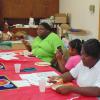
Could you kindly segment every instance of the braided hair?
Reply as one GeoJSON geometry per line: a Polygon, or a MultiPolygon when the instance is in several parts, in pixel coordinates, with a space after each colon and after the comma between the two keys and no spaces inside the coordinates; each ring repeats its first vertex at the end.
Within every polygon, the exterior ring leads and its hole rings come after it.
{"type": "Polygon", "coordinates": [[[69,42],[70,47],[76,49],[78,53],[79,54],[80,54],[82,45],[82,43],[80,39],[75,39],[69,42]]]}

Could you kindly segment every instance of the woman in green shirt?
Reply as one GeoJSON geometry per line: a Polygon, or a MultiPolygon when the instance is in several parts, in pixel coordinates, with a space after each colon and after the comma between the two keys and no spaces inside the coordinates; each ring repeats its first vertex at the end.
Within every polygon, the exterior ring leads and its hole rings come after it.
{"type": "Polygon", "coordinates": [[[29,51],[31,51],[33,55],[43,60],[44,61],[48,62],[52,62],[52,61],[55,56],[56,51],[58,46],[64,47],[63,46],[63,45],[62,41],[58,35],[51,31],[51,28],[49,24],[45,23],[40,23],[42,24],[39,24],[37,31],[38,36],[33,40],[32,45],[29,45],[29,43],[25,41],[23,41],[23,42],[29,51]]]}

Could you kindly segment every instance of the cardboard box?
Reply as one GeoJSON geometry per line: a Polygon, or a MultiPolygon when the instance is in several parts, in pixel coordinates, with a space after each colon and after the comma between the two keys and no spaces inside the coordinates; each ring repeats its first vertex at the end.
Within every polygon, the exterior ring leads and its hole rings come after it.
{"type": "Polygon", "coordinates": [[[56,14],[54,17],[54,23],[59,23],[57,24],[62,23],[67,23],[67,15],[62,13],[60,14],[56,14]]]}
{"type": "Polygon", "coordinates": [[[12,50],[17,50],[26,49],[25,45],[20,41],[13,41],[12,44],[12,50]]]}
{"type": "Polygon", "coordinates": [[[67,24],[60,24],[62,25],[58,25],[57,28],[57,32],[61,38],[63,36],[68,36],[69,30],[71,27],[67,24]]]}

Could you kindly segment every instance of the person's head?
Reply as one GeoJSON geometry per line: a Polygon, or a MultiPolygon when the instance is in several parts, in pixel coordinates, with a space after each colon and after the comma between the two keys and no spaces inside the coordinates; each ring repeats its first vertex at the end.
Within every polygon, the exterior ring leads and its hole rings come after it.
{"type": "Polygon", "coordinates": [[[69,43],[69,55],[72,56],[79,54],[80,55],[82,44],[81,40],[79,39],[74,39],[73,41],[72,39],[69,43]]]}
{"type": "Polygon", "coordinates": [[[38,27],[37,32],[38,36],[44,38],[47,36],[48,36],[48,35],[51,31],[51,27],[48,23],[42,22],[44,23],[40,23],[38,27]]]}
{"type": "Polygon", "coordinates": [[[84,65],[91,68],[92,67],[93,67],[100,58],[100,42],[96,39],[90,39],[85,42],[84,43],[82,47],[81,53],[81,57],[84,65]]]}

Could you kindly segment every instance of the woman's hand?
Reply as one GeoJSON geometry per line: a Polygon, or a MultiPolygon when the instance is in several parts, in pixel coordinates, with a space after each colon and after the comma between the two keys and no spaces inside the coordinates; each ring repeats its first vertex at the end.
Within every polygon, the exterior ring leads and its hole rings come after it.
{"type": "Polygon", "coordinates": [[[61,60],[63,56],[62,54],[58,49],[56,53],[56,58],[61,60]]]}
{"type": "Polygon", "coordinates": [[[60,93],[61,94],[67,94],[71,92],[72,92],[72,87],[74,86],[70,85],[65,86],[67,85],[63,85],[61,86],[57,88],[56,87],[56,92],[60,93]]]}
{"type": "Polygon", "coordinates": [[[31,54],[27,56],[31,57],[37,57],[35,55],[31,54]]]}
{"type": "Polygon", "coordinates": [[[29,45],[28,41],[27,41],[24,39],[22,39],[22,43],[27,46],[28,45],[29,45]]]}
{"type": "Polygon", "coordinates": [[[22,39],[22,42],[25,46],[27,50],[31,52],[32,49],[30,43],[24,39],[22,39]]]}
{"type": "Polygon", "coordinates": [[[63,83],[63,79],[59,76],[55,76],[51,77],[47,77],[49,78],[48,82],[51,83],[63,83]]]}

